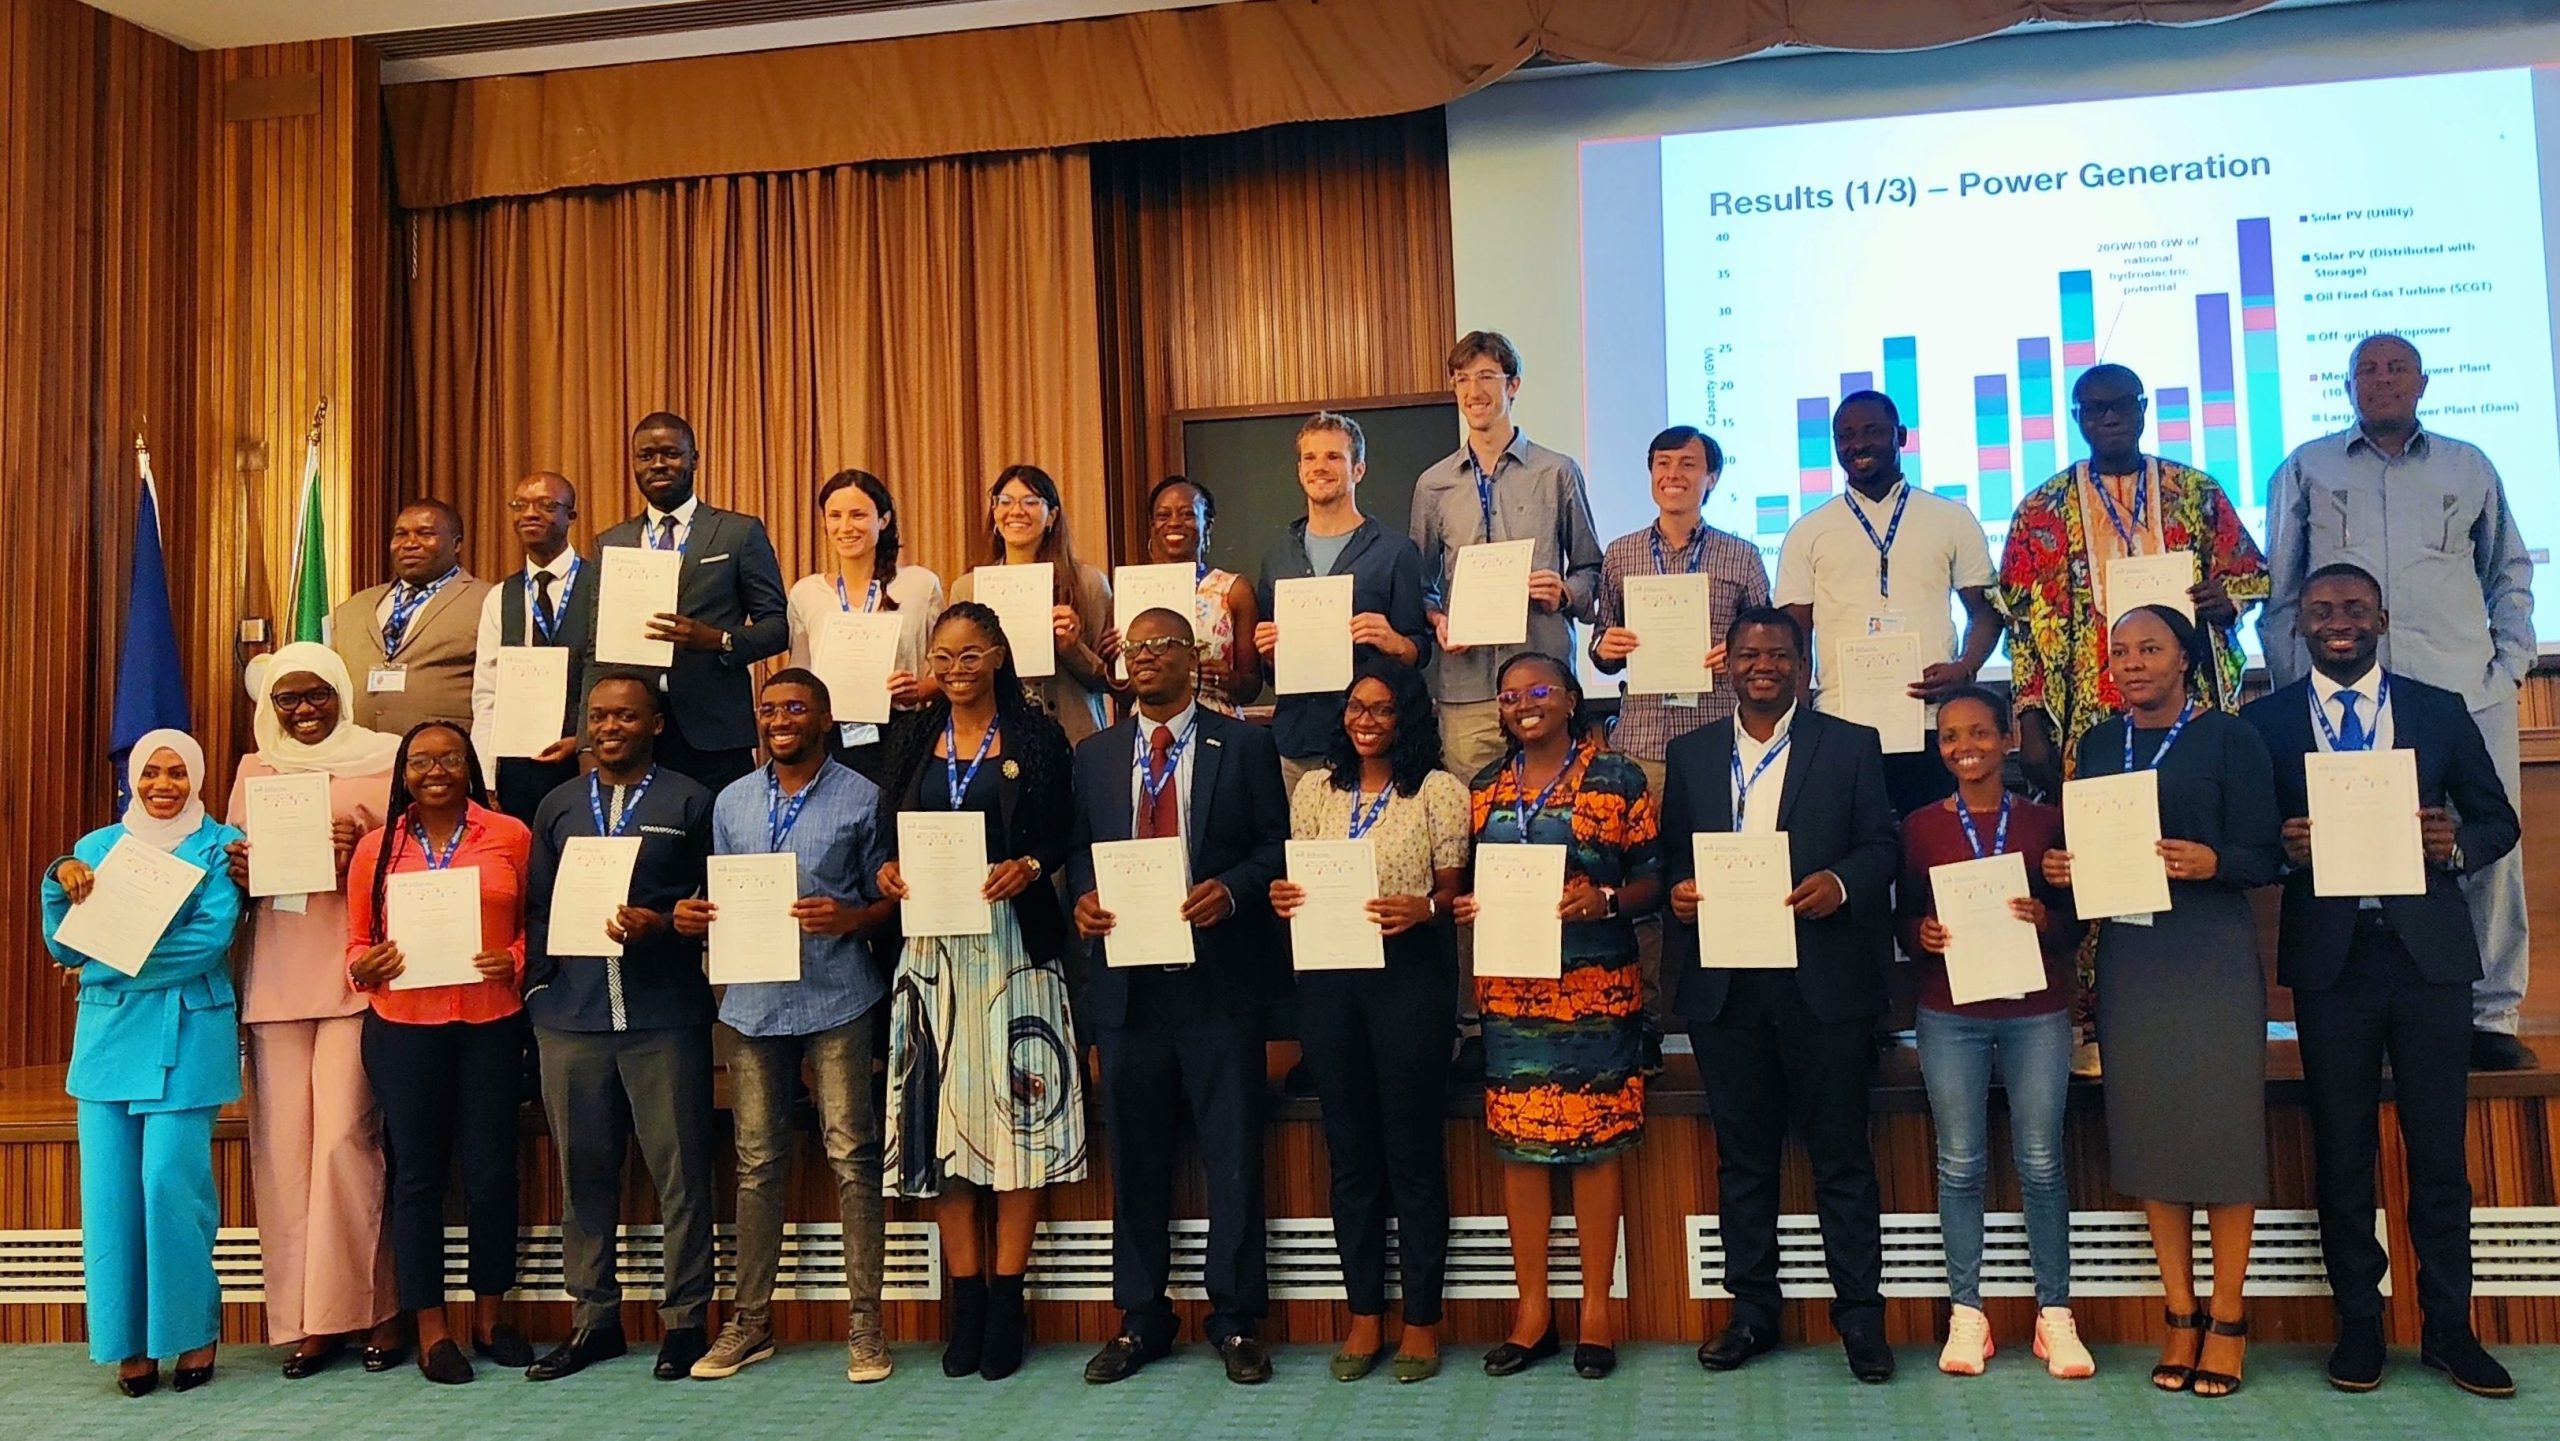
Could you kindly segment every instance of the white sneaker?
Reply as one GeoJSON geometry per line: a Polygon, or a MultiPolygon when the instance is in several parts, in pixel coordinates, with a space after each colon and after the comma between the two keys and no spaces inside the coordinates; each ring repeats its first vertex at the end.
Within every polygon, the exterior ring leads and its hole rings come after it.
{"type": "Polygon", "coordinates": [[[2085,1040],[2074,1043],[2071,1062],[2071,1075],[2083,1079],[2098,1079],[2103,1076],[2099,1044],[2094,1040],[2085,1040]]]}
{"type": "Polygon", "coordinates": [[[1939,1358],[1938,1367],[1942,1372],[1953,1375],[1980,1376],[1995,1349],[1987,1317],[1980,1309],[1957,1304],[1952,1311],[1948,1338],[1939,1358]]]}
{"type": "Polygon", "coordinates": [[[874,1325],[854,1331],[848,1343],[847,1381],[859,1384],[878,1382],[892,1375],[892,1361],[878,1326],[874,1325]]]}
{"type": "Polygon", "coordinates": [[[709,1380],[724,1379],[749,1366],[770,1358],[775,1354],[775,1344],[768,1329],[751,1327],[734,1317],[726,1323],[709,1351],[690,1368],[692,1379],[709,1380]]]}
{"type": "Polygon", "coordinates": [[[2033,1348],[2034,1354],[2045,1361],[2049,1374],[2058,1379],[2072,1380],[2088,1378],[2094,1374],[2094,1358],[2078,1336],[2074,1315],[2068,1307],[2047,1307],[2040,1310],[2036,1324],[2033,1348]]]}

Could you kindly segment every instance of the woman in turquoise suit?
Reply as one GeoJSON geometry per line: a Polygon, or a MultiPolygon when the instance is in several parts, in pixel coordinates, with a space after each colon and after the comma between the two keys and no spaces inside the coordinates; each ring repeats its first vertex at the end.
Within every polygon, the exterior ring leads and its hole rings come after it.
{"type": "Polygon", "coordinates": [[[92,1359],[119,1364],[119,1387],[129,1397],[147,1394],[158,1386],[157,1356],[176,1358],[175,1390],[192,1390],[212,1379],[221,1300],[212,1256],[220,1216],[210,1148],[217,1111],[241,1095],[235,999],[226,959],[244,901],[227,868],[225,848],[243,834],[208,817],[198,795],[206,774],[202,751],[185,733],[164,729],[147,733],[132,749],[128,772],[132,800],[122,822],[90,833],[48,870],[42,888],[46,941],[58,963],[79,971],[79,1003],[66,1090],[77,1101],[88,1322],[92,1359]],[[205,873],[137,972],[132,976],[61,944],[55,935],[74,908],[92,897],[96,868],[124,838],[165,852],[205,873]]]}

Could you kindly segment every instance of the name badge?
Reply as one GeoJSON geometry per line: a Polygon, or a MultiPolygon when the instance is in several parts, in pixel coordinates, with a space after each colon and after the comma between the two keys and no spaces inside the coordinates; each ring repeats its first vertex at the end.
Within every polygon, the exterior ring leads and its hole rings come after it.
{"type": "Polygon", "coordinates": [[[1864,634],[1870,637],[1897,634],[1904,630],[1900,618],[1892,614],[1878,613],[1870,613],[1865,618],[1864,634]]]}
{"type": "Polygon", "coordinates": [[[386,663],[368,670],[367,691],[372,694],[401,693],[405,691],[406,665],[386,663]]]}
{"type": "Polygon", "coordinates": [[[1662,702],[1667,707],[1693,709],[1698,706],[1698,695],[1694,693],[1672,693],[1662,696],[1662,702]]]}

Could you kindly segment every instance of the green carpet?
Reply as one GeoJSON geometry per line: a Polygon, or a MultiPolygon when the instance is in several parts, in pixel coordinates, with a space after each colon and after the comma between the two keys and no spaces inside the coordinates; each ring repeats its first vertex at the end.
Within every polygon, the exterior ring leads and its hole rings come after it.
{"type": "Polygon", "coordinates": [[[189,1438],[552,1437],[814,1436],[984,1441],[1006,1438],[1385,1438],[1909,1438],[1913,1441],[2132,1441],[2152,1437],[2209,1437],[2216,1441],[2349,1441],[2361,1437],[2552,1438],[2560,1387],[2560,1347],[2504,1351],[2523,1396],[2500,1403],[2468,1397],[2400,1351],[2381,1391],[2351,1398],[2325,1387],[2317,1348],[2265,1345],[2254,1350],[2248,1388],[2225,1401],[2156,1394],[2145,1382],[2150,1352],[2102,1347],[2097,1379],[2055,1383],[2023,1352],[2003,1352],[1985,1377],[1960,1381],[1935,1373],[1933,1351],[1905,1349],[1901,1379],[1880,1389],[1855,1385],[1832,1348],[1788,1350],[1727,1377],[1703,1374],[1685,1347],[1630,1347],[1615,1378],[1582,1382],[1561,1359],[1505,1381],[1483,1377],[1470,1348],[1436,1381],[1399,1387],[1382,1372],[1357,1385],[1331,1382],[1320,1349],[1282,1350],[1273,1383],[1255,1390],[1227,1385],[1212,1353],[1195,1344],[1120,1386],[1088,1387],[1079,1379],[1085,1348],[1047,1347],[1005,1383],[943,1379],[933,1347],[898,1347],[893,1379],[860,1389],[842,1380],[842,1350],[810,1343],[721,1383],[655,1382],[645,1352],[540,1387],[486,1368],[473,1386],[436,1388],[408,1370],[368,1377],[350,1362],[317,1378],[289,1384],[276,1373],[282,1352],[231,1347],[208,1389],[127,1400],[76,1346],[0,1347],[0,1394],[20,1436],[189,1438]]]}

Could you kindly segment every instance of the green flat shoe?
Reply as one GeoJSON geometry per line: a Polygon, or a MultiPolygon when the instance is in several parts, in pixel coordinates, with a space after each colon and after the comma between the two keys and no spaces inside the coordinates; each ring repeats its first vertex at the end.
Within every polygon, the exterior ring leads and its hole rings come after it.
{"type": "Polygon", "coordinates": [[[1330,1373],[1337,1382],[1356,1382],[1370,1375],[1379,1362],[1382,1352],[1357,1353],[1345,1350],[1336,1354],[1330,1362],[1330,1373]]]}
{"type": "Polygon", "coordinates": [[[1441,1363],[1440,1355],[1417,1356],[1399,1353],[1391,1361],[1391,1374],[1397,1383],[1406,1384],[1432,1379],[1439,1374],[1441,1363]]]}

